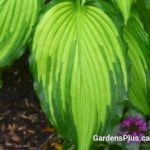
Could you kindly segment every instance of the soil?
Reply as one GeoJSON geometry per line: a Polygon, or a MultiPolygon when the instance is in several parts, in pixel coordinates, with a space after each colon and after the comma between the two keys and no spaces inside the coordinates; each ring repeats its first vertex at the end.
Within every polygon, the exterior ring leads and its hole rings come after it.
{"type": "Polygon", "coordinates": [[[3,85],[0,91],[0,150],[52,150],[61,149],[61,145],[59,144],[59,140],[55,133],[55,129],[49,125],[47,120],[40,106],[39,101],[35,94],[33,87],[33,82],[32,77],[29,70],[28,61],[28,54],[26,53],[18,60],[14,64],[14,65],[7,69],[2,73],[2,77],[3,85]]]}

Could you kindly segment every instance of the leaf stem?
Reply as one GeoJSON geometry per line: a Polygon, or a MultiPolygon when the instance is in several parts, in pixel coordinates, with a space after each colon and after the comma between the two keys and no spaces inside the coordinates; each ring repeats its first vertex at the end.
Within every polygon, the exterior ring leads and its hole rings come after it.
{"type": "Polygon", "coordinates": [[[81,9],[82,5],[84,5],[86,1],[87,0],[76,0],[76,7],[79,11],[81,9]]]}
{"type": "Polygon", "coordinates": [[[77,0],[76,4],[78,5],[76,5],[78,10],[79,9],[81,8],[81,0],[77,0]]]}

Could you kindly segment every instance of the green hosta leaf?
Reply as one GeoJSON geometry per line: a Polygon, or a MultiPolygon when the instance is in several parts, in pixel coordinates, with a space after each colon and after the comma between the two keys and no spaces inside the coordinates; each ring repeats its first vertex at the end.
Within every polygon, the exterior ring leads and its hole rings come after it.
{"type": "Polygon", "coordinates": [[[134,1],[135,0],[112,0],[116,5],[119,9],[124,19],[125,24],[127,24],[127,22],[130,16],[131,11],[131,7],[134,1]]]}
{"type": "Polygon", "coordinates": [[[27,41],[31,33],[32,29],[35,24],[39,10],[40,6],[41,5],[39,0],[0,0],[0,66],[1,68],[11,64],[13,60],[14,60],[18,57],[23,53],[23,47],[27,41]]]}
{"type": "Polygon", "coordinates": [[[150,105],[149,100],[150,96],[149,94],[150,72],[150,68],[148,60],[150,57],[150,47],[149,47],[147,34],[146,34],[140,21],[137,16],[133,16],[129,21],[127,26],[125,27],[124,32],[124,37],[126,42],[127,42],[129,49],[128,54],[131,61],[131,85],[129,95],[129,97],[135,107],[143,113],[147,115],[149,115],[150,113],[150,105]]]}
{"type": "Polygon", "coordinates": [[[115,105],[126,97],[127,85],[127,72],[124,54],[124,49],[115,26],[111,20],[101,9],[88,5],[81,6],[80,8],[76,8],[75,3],[69,2],[62,2],[49,9],[42,17],[37,27],[33,41],[32,51],[32,55],[30,60],[32,73],[33,73],[35,81],[35,88],[41,101],[41,104],[48,118],[57,128],[60,134],[65,137],[72,140],[73,143],[76,144],[78,150],[89,150],[92,143],[92,136],[97,133],[104,133],[106,120],[109,121],[113,114],[112,109],[118,110],[115,105]]]}

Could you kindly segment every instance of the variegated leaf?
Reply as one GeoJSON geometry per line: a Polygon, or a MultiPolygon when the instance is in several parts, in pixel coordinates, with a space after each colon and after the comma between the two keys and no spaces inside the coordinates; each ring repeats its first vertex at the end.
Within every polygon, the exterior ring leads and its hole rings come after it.
{"type": "Polygon", "coordinates": [[[41,4],[40,0],[0,0],[0,68],[5,67],[9,65],[24,52],[24,47],[35,24],[37,20],[37,18],[39,11],[40,6],[41,8],[41,4]]]}
{"type": "Polygon", "coordinates": [[[80,7],[76,7],[76,4],[72,2],[62,2],[47,10],[44,16],[43,14],[37,27],[33,41],[32,51],[32,55],[30,59],[31,69],[34,76],[35,84],[35,88],[40,99],[43,108],[48,118],[58,130],[61,135],[72,140],[78,150],[89,150],[92,143],[92,136],[97,133],[105,133],[106,123],[114,114],[113,110],[118,110],[115,106],[125,98],[128,85],[125,52],[124,47],[121,43],[118,32],[110,18],[100,9],[94,6],[87,5],[83,5],[80,7]]]}

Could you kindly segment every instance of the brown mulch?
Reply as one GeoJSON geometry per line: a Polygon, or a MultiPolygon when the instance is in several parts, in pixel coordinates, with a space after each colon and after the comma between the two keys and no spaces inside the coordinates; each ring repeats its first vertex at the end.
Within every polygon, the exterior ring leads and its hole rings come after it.
{"type": "Polygon", "coordinates": [[[0,150],[10,150],[8,149],[15,150],[61,150],[60,140],[55,132],[55,129],[49,125],[47,120],[41,109],[38,99],[35,94],[33,88],[33,84],[32,77],[29,71],[28,60],[28,54],[23,55],[18,61],[16,61],[12,67],[4,71],[2,77],[3,82],[3,86],[0,92],[0,150]]]}

